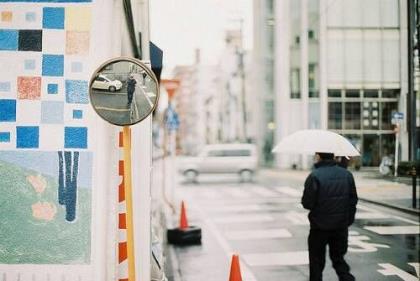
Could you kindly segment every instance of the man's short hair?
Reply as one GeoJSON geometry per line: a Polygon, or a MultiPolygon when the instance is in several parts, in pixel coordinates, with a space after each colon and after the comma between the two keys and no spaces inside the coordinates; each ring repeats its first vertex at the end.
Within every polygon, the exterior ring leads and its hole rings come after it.
{"type": "Polygon", "coordinates": [[[334,158],[334,154],[332,153],[321,153],[317,152],[316,154],[318,154],[321,159],[324,160],[333,160],[334,158]]]}

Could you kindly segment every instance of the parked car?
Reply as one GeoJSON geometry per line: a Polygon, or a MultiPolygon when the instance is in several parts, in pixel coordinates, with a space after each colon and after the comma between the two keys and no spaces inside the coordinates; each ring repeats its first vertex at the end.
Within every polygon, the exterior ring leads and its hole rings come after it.
{"type": "Polygon", "coordinates": [[[234,173],[238,174],[243,181],[250,181],[257,168],[258,161],[256,145],[251,144],[218,144],[214,145],[206,145],[197,157],[188,157],[181,159],[178,165],[178,170],[190,181],[195,181],[199,174],[234,173]]]}
{"type": "Polygon", "coordinates": [[[111,92],[114,92],[120,90],[122,87],[122,82],[118,80],[111,80],[111,79],[104,75],[99,75],[94,81],[91,88],[103,90],[107,90],[111,92]]]}

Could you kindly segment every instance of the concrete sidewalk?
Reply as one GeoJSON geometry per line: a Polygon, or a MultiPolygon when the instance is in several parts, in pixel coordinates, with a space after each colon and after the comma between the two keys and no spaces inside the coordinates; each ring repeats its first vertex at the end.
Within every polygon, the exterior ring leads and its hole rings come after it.
{"type": "MultiPolygon", "coordinates": [[[[419,179],[417,179],[417,209],[412,209],[412,185],[407,184],[410,179],[405,178],[397,181],[393,178],[390,177],[384,178],[379,174],[371,170],[362,170],[360,171],[352,171],[356,183],[358,195],[360,199],[373,203],[397,209],[414,214],[420,214],[419,204],[420,205],[419,195],[420,195],[419,179]]],[[[287,169],[283,170],[269,169],[262,169],[258,172],[260,177],[275,179],[283,179],[299,181],[303,184],[305,179],[310,172],[307,170],[295,170],[287,169]]]]}

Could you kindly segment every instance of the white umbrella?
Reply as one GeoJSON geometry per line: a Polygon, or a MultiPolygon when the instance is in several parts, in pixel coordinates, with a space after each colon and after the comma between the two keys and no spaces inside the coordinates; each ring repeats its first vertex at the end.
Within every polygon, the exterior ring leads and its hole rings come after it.
{"type": "Polygon", "coordinates": [[[322,130],[300,130],[284,138],[274,147],[273,152],[280,153],[313,154],[317,152],[324,153],[334,153],[335,156],[360,156],[359,151],[344,137],[339,134],[330,131],[322,130]]]}

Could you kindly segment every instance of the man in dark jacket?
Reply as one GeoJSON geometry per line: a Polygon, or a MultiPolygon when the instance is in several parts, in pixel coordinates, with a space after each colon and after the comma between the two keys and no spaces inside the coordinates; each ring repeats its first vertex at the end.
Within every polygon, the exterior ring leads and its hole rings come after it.
{"type": "Polygon", "coordinates": [[[133,97],[133,93],[135,92],[136,83],[137,83],[132,74],[131,74],[128,79],[127,82],[127,100],[128,98],[127,106],[130,107],[132,102],[133,97]]]}
{"type": "Polygon", "coordinates": [[[310,233],[308,239],[310,270],[310,281],[322,281],[322,273],[325,265],[326,245],[329,245],[329,254],[334,268],[338,276],[340,281],[351,281],[355,280],[354,276],[350,274],[350,268],[344,259],[348,245],[348,227],[354,222],[356,210],[356,206],[358,199],[354,179],[351,173],[345,169],[336,165],[334,158],[334,154],[326,153],[316,153],[316,161],[315,168],[305,181],[305,186],[303,196],[301,201],[304,208],[310,210],[308,217],[310,222],[310,233]]]}

